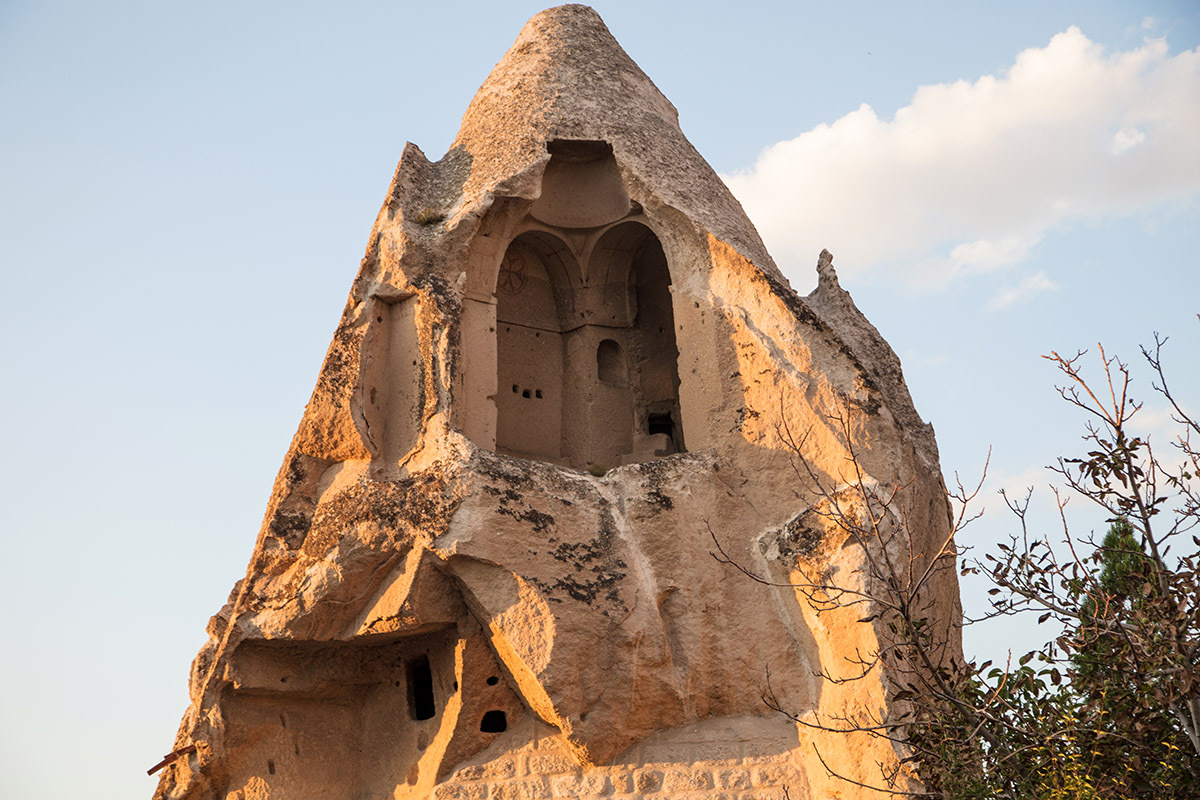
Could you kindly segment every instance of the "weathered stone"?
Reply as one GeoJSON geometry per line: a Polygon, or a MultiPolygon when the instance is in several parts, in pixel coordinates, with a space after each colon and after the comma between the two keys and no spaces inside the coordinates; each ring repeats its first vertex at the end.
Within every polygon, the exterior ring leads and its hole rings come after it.
{"type": "MultiPolygon", "coordinates": [[[[788,287],[738,203],[680,132],[675,111],[586,6],[563,6],[535,16],[471,102],[452,150],[435,163],[409,144],[400,161],[310,402],[275,485],[249,571],[209,627],[209,640],[192,666],[191,699],[175,747],[198,746],[164,770],[156,798],[481,798],[707,793],[786,783],[791,797],[855,795],[853,786],[831,783],[814,750],[841,773],[867,779],[866,768],[898,759],[886,743],[798,728],[763,705],[767,667],[776,699],[800,715],[887,707],[886,677],[824,685],[814,673],[846,671],[849,658],[875,650],[885,633],[855,608],[820,614],[790,587],[757,584],[712,558],[714,532],[733,560],[784,583],[801,567],[860,573],[864,555],[829,518],[830,504],[853,509],[845,484],[851,448],[830,417],[857,408],[850,436],[865,481],[905,489],[910,553],[930,554],[949,531],[933,433],[914,411],[895,355],[837,284],[830,255],[821,254],[817,292],[801,299],[788,287]],[[795,478],[798,455],[835,491],[829,496],[795,478]],[[795,453],[780,433],[803,432],[795,453]]],[[[949,572],[930,585],[943,624],[957,619],[957,588],[949,572]]]]}
{"type": "Polygon", "coordinates": [[[663,785],[663,790],[668,793],[684,793],[709,789],[713,789],[713,776],[707,772],[691,769],[677,769],[664,772],[663,785]]]}
{"type": "Polygon", "coordinates": [[[663,775],[661,771],[649,769],[644,769],[637,772],[634,777],[635,787],[638,792],[649,794],[657,791],[662,787],[663,775]]]}
{"type": "Polygon", "coordinates": [[[741,769],[737,768],[731,769],[718,769],[714,774],[714,777],[717,788],[724,789],[749,789],[751,785],[750,774],[746,769],[741,769]]]}
{"type": "Polygon", "coordinates": [[[552,791],[548,779],[544,777],[532,778],[503,782],[492,785],[490,800],[539,800],[552,797],[552,791]]]}

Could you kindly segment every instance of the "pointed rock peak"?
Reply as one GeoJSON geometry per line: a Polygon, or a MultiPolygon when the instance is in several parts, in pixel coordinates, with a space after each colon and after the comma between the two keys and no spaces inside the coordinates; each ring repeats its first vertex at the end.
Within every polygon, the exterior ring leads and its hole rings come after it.
{"type": "Polygon", "coordinates": [[[818,287],[805,298],[808,305],[846,344],[862,368],[874,381],[875,387],[886,399],[893,413],[909,432],[926,462],[935,465],[938,460],[938,450],[931,425],[923,421],[917,413],[903,376],[900,359],[875,327],[856,306],[850,294],[840,286],[831,253],[823,248],[817,262],[818,287]]]}
{"type": "Polygon", "coordinates": [[[582,135],[571,136],[571,127],[624,127],[646,116],[654,116],[678,130],[678,112],[624,51],[594,9],[581,5],[566,5],[543,11],[527,22],[516,41],[493,70],[466,111],[456,144],[471,144],[483,133],[494,136],[498,124],[517,135],[530,126],[540,130],[545,123],[558,130],[559,138],[589,138],[582,135]]]}
{"type": "Polygon", "coordinates": [[[488,205],[488,195],[521,195],[533,200],[542,189],[540,172],[552,158],[552,142],[601,142],[610,150],[627,184],[633,177],[655,196],[633,197],[639,204],[661,203],[676,209],[778,280],[785,282],[737,200],[681,132],[676,109],[621,47],[595,11],[584,5],[565,5],[547,10],[533,17],[475,95],[463,118],[453,149],[470,157],[470,174],[462,187],[463,210],[488,205]]]}
{"type": "Polygon", "coordinates": [[[823,249],[819,255],[817,267],[819,286],[823,287],[834,288],[840,288],[837,277],[836,271],[833,265],[833,256],[827,249],[823,249]]]}

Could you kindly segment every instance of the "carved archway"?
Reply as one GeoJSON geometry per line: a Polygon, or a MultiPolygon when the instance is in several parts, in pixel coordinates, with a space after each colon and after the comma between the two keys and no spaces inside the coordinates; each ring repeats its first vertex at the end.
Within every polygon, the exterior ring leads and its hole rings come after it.
{"type": "Polygon", "coordinates": [[[581,281],[578,265],[567,246],[559,239],[543,231],[529,231],[517,237],[509,244],[498,270],[496,286],[496,451],[555,462],[564,457],[564,408],[570,406],[571,381],[567,380],[565,336],[577,319],[576,297],[581,281]]]}

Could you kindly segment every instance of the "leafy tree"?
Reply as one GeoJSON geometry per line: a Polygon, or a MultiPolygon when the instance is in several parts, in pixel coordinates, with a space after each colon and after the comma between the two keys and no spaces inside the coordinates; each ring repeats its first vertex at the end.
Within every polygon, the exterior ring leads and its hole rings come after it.
{"type": "MultiPolygon", "coordinates": [[[[1087,416],[1088,452],[1082,458],[1062,459],[1052,468],[1066,483],[1069,495],[1056,494],[1062,525],[1058,534],[1034,535],[1028,515],[1030,495],[1006,499],[1020,531],[983,558],[962,563],[963,574],[983,574],[992,581],[990,618],[1034,613],[1039,623],[1053,621],[1063,633],[1004,667],[965,661],[956,652],[953,635],[928,616],[928,577],[961,554],[955,543],[974,516],[966,510],[979,493],[958,485],[949,498],[959,508],[952,534],[935,554],[913,554],[913,563],[892,561],[886,554],[907,537],[904,486],[882,486],[860,480],[848,488],[858,503],[832,502],[848,489],[828,486],[804,460],[800,439],[785,429],[779,433],[792,452],[798,476],[828,500],[829,516],[867,555],[866,591],[839,583],[839,574],[815,574],[794,585],[817,609],[869,606],[865,619],[880,619],[892,636],[877,652],[856,657],[861,677],[883,667],[894,689],[886,718],[863,713],[825,719],[799,714],[769,695],[765,701],[801,725],[886,738],[900,746],[923,781],[926,796],[1055,800],[1200,797],[1200,539],[1192,532],[1200,522],[1200,428],[1168,389],[1160,358],[1164,341],[1156,338],[1156,347],[1142,353],[1156,377],[1153,387],[1171,406],[1178,429],[1169,457],[1161,457],[1130,423],[1142,406],[1129,395],[1130,375],[1127,365],[1100,350],[1101,378],[1093,382],[1082,374],[1083,352],[1071,358],[1049,355],[1067,381],[1059,393],[1087,416]],[[1071,532],[1064,509],[1070,493],[1104,508],[1111,526],[1099,543],[1071,532]]],[[[902,771],[893,769],[869,787],[891,794],[904,793],[902,771]]],[[[853,457],[853,407],[833,419],[853,457]]],[[[714,533],[715,557],[761,582],[771,582],[729,559],[714,533]]]]}
{"type": "Polygon", "coordinates": [[[1191,532],[1200,521],[1198,454],[1191,437],[1200,430],[1170,392],[1161,365],[1161,339],[1153,350],[1142,351],[1158,379],[1153,386],[1172,406],[1178,430],[1171,459],[1154,452],[1149,439],[1137,436],[1132,421],[1143,405],[1131,397],[1129,366],[1100,352],[1101,380],[1091,384],[1081,371],[1082,353],[1072,358],[1049,356],[1069,382],[1059,391],[1067,401],[1089,415],[1085,438],[1091,448],[1083,458],[1061,459],[1054,468],[1074,494],[1098,505],[1109,515],[1110,527],[1100,543],[1071,534],[1060,497],[1063,532],[1055,539],[1030,537],[1027,525],[1028,499],[1009,503],[1021,523],[1022,533],[984,567],[996,586],[995,613],[1003,616],[1037,610],[1040,622],[1053,618],[1065,632],[1036,655],[1054,679],[1064,676],[1070,714],[1059,735],[1043,736],[1042,749],[1073,758],[1088,789],[1096,797],[1200,797],[1200,634],[1200,576],[1197,571],[1198,538],[1191,532]]]}
{"type": "Polygon", "coordinates": [[[1153,564],[1130,521],[1123,517],[1113,521],[1097,551],[1100,565],[1092,592],[1083,597],[1071,655],[1072,685],[1078,690],[1081,713],[1092,717],[1095,733],[1088,737],[1087,748],[1096,755],[1098,785],[1134,797],[1158,797],[1168,788],[1196,781],[1186,737],[1163,708],[1142,702],[1143,695],[1152,694],[1156,676],[1144,675],[1134,683],[1113,666],[1131,660],[1130,646],[1116,630],[1122,619],[1141,611],[1154,612],[1143,605],[1161,593],[1154,576],[1153,564]],[[1163,749],[1179,757],[1163,759],[1163,749]]]}

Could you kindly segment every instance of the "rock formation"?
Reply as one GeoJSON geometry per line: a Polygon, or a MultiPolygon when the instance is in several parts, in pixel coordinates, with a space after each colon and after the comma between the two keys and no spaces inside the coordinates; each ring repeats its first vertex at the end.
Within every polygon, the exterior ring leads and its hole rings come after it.
{"type": "MultiPolygon", "coordinates": [[[[307,409],[277,479],[247,573],[212,622],[191,674],[191,700],[155,798],[302,798],[783,797],[854,796],[860,789],[830,779],[812,748],[847,776],[867,778],[898,755],[875,739],[822,733],[793,723],[763,705],[766,680],[785,707],[809,716],[888,706],[886,675],[834,685],[814,673],[846,673],[846,658],[873,650],[884,635],[858,608],[820,614],[791,587],[762,585],[713,558],[712,529],[734,561],[784,583],[803,565],[854,574],[864,554],[819,512],[830,500],[797,476],[800,458],[830,487],[845,486],[851,445],[869,482],[905,487],[912,554],[932,553],[950,528],[933,435],[913,409],[895,355],[837,284],[828,255],[822,254],[819,289],[803,300],[788,287],[738,203],[681,133],[676,112],[587,6],[562,6],[534,16],[471,102],[452,150],[435,163],[410,143],[403,153],[307,409]],[[850,440],[828,417],[855,409],[850,440]],[[786,445],[782,430],[805,432],[797,450],[786,445]]],[[[946,621],[959,615],[954,580],[940,578],[933,595],[946,621]]]]}

